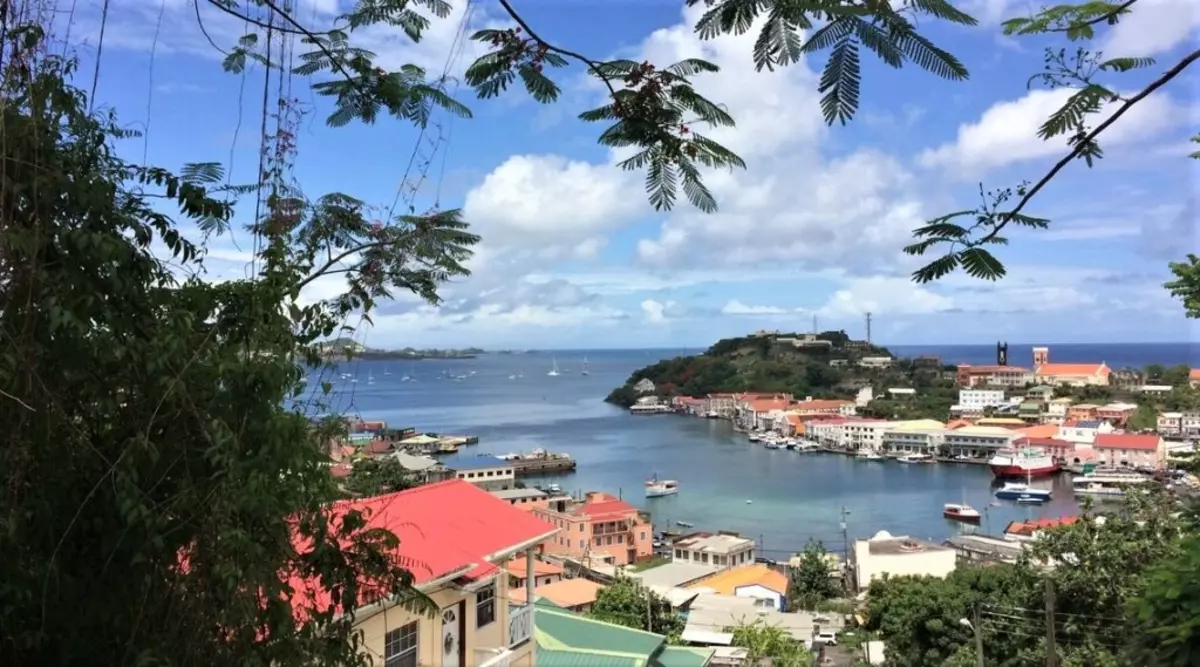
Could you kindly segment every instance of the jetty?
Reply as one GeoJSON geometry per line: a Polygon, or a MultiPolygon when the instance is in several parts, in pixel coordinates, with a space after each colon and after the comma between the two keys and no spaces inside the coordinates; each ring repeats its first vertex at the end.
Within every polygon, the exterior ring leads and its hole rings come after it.
{"type": "Polygon", "coordinates": [[[540,448],[526,454],[505,454],[497,457],[511,465],[516,477],[529,477],[541,475],[573,472],[577,466],[577,462],[567,454],[549,452],[540,448]]]}

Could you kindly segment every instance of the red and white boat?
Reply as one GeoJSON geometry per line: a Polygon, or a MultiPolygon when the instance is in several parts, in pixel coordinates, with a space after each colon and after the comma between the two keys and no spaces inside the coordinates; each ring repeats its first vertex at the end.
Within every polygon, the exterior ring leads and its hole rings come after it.
{"type": "Polygon", "coordinates": [[[980,515],[979,511],[965,504],[948,503],[944,505],[943,512],[944,518],[968,523],[980,523],[980,515]]]}
{"type": "Polygon", "coordinates": [[[1059,465],[1052,456],[1037,448],[1025,448],[1021,449],[1001,449],[987,462],[996,478],[1020,478],[1025,479],[1051,476],[1059,471],[1059,465]]]}

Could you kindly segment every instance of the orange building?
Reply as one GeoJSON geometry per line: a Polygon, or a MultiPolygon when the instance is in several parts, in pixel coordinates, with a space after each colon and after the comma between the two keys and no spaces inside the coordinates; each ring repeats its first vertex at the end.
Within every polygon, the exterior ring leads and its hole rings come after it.
{"type": "Polygon", "coordinates": [[[609,563],[615,565],[626,565],[653,557],[653,527],[647,515],[643,515],[632,505],[609,494],[601,492],[588,492],[583,501],[567,500],[552,502],[546,507],[536,507],[531,510],[533,514],[560,529],[559,533],[545,543],[545,553],[577,559],[590,559],[594,563],[609,563]]]}

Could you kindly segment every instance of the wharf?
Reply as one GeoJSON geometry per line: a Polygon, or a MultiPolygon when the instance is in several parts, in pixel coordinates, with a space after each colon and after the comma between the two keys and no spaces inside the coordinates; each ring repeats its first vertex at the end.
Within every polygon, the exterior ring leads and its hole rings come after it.
{"type": "Polygon", "coordinates": [[[577,466],[576,460],[566,455],[550,453],[526,456],[508,460],[513,469],[516,477],[528,477],[569,472],[573,472],[577,466]]]}

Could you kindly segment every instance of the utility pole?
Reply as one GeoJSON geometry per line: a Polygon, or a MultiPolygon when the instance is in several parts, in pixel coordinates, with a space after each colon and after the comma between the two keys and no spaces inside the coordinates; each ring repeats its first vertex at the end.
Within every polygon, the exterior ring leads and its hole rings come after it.
{"type": "Polygon", "coordinates": [[[869,345],[872,339],[872,313],[870,312],[865,313],[866,327],[866,341],[869,345]]]}
{"type": "Polygon", "coordinates": [[[847,590],[854,590],[855,581],[851,565],[851,554],[848,536],[848,526],[846,518],[851,512],[843,505],[840,510],[840,527],[843,539],[844,552],[843,571],[843,578],[850,580],[842,582],[847,590]]]}
{"type": "Polygon", "coordinates": [[[977,604],[973,613],[973,627],[976,645],[977,667],[985,667],[982,629],[979,608],[977,604]]]}
{"type": "Polygon", "coordinates": [[[1055,626],[1055,589],[1053,579],[1047,575],[1045,579],[1045,590],[1044,595],[1046,619],[1046,667],[1058,667],[1058,659],[1056,647],[1055,626]]]}

